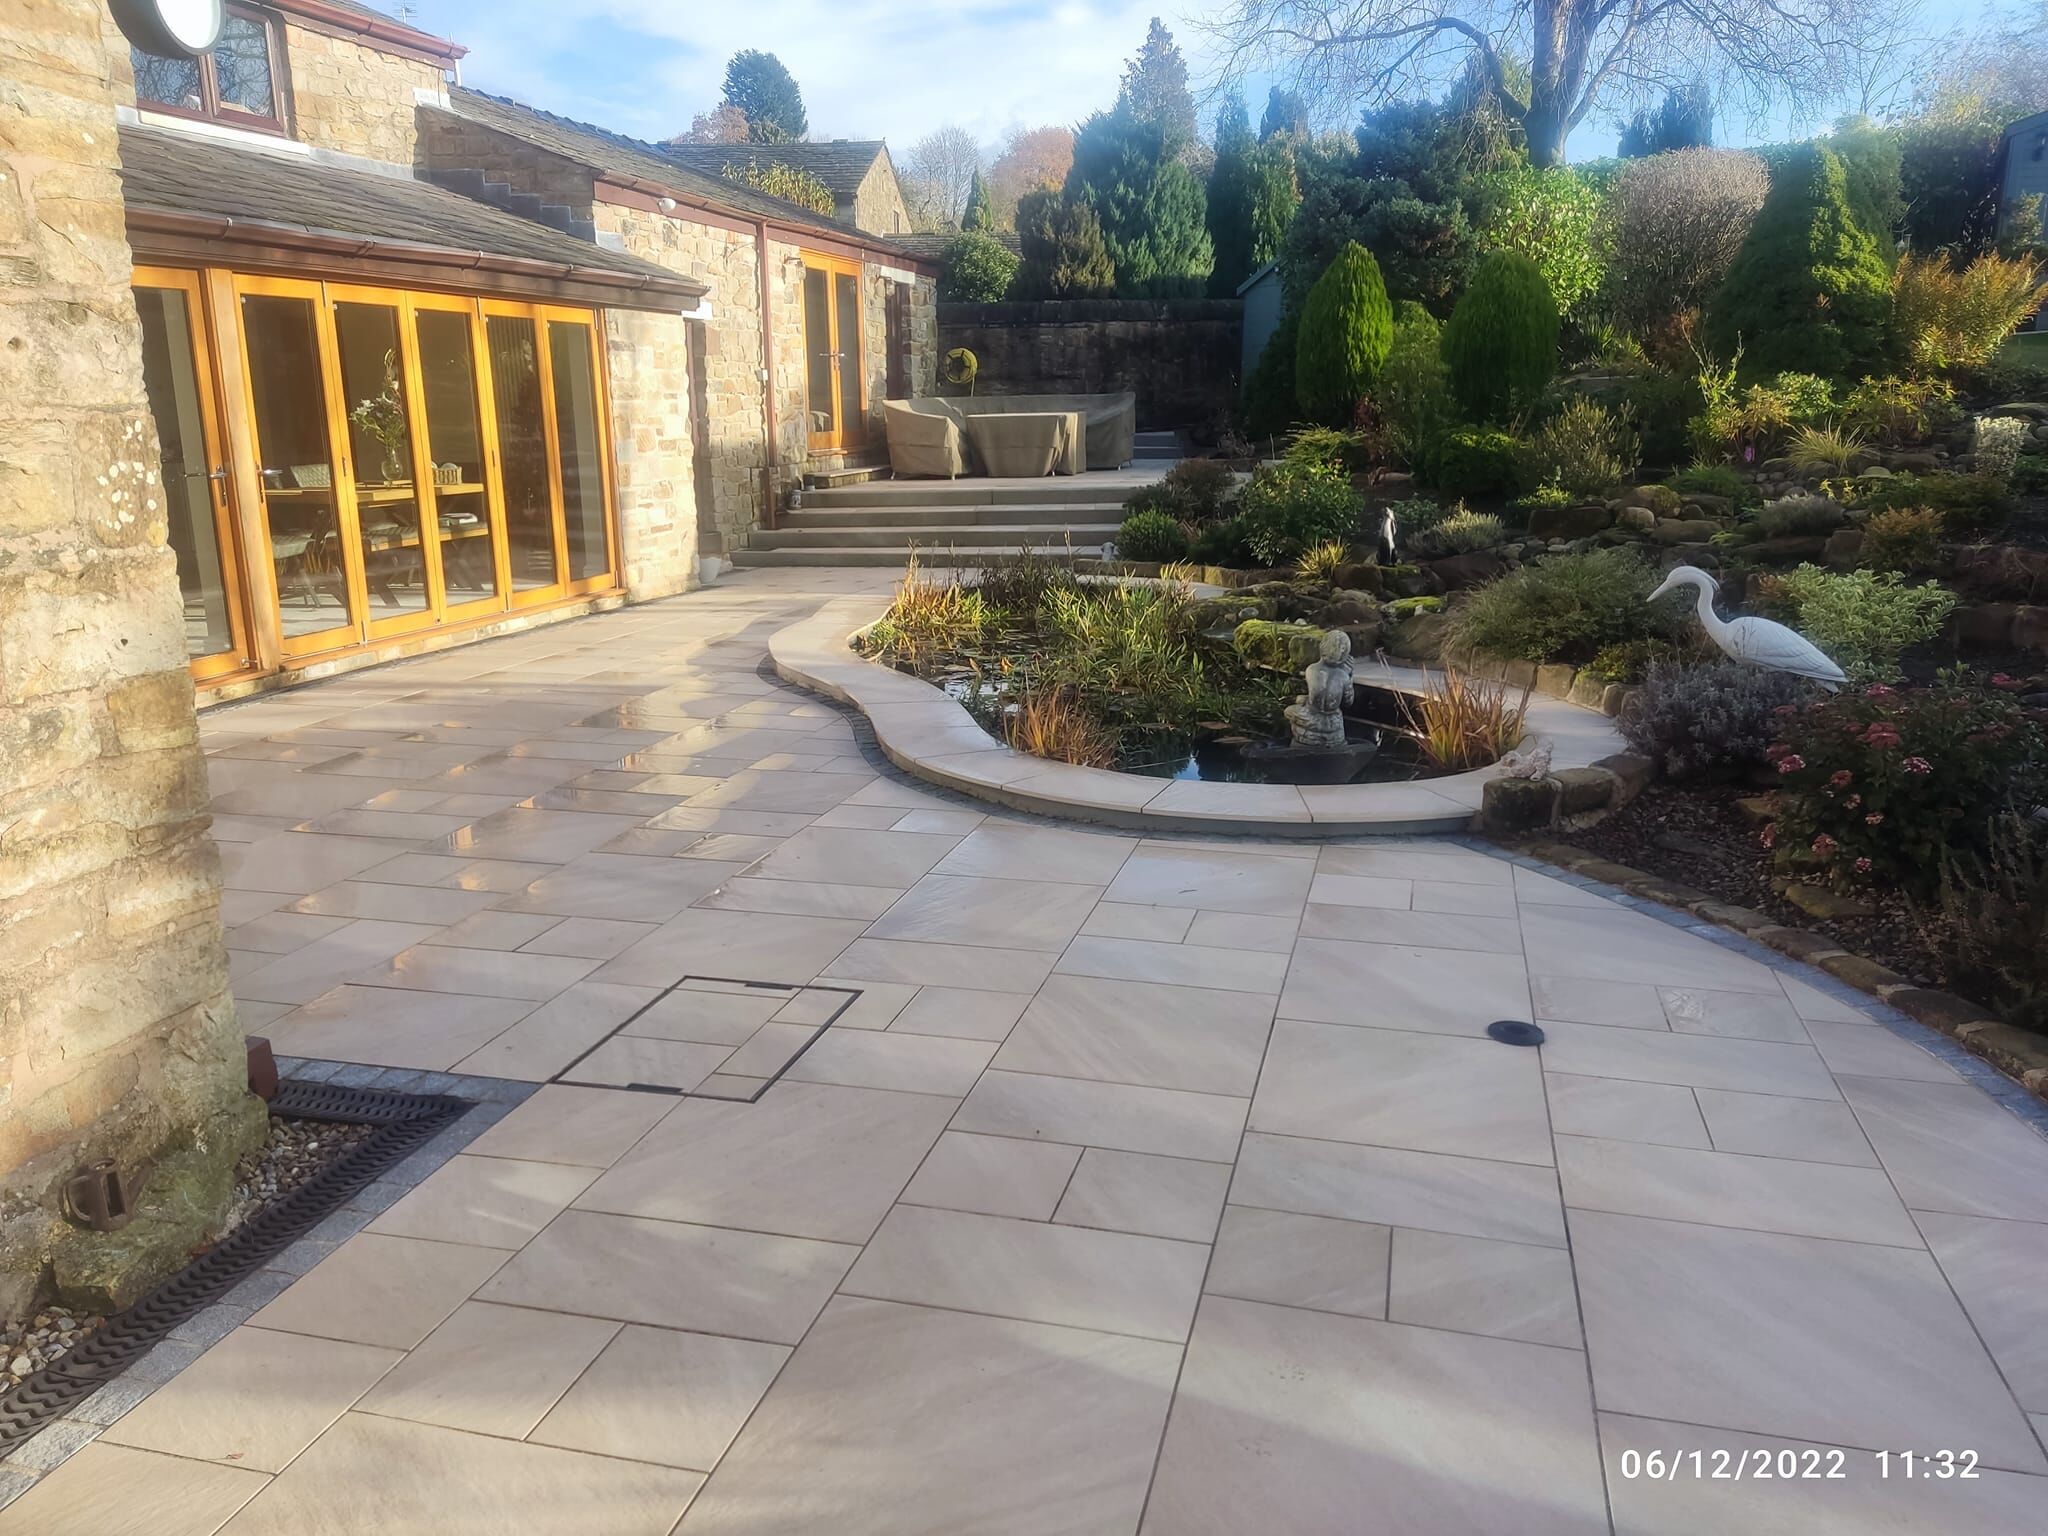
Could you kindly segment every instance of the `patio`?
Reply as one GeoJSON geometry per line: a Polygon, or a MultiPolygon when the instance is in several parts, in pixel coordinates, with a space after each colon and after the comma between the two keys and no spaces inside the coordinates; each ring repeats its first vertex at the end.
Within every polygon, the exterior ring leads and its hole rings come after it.
{"type": "Polygon", "coordinates": [[[241,1015],[288,1056],[543,1085],[299,1275],[258,1276],[219,1340],[186,1340],[161,1386],[120,1381],[1,1470],[0,1536],[420,1536],[1241,1533],[1983,1533],[2038,1531],[2048,1500],[2048,1149],[2038,1105],[1994,1099],[1983,1066],[1805,970],[1457,840],[1153,840],[1016,816],[878,771],[844,711],[762,673],[769,636],[834,600],[887,591],[886,571],[746,571],[716,587],[317,684],[203,716],[241,1015]],[[846,989],[858,998],[798,1055],[815,1015],[680,1000],[671,1027],[613,1032],[687,975],[846,989]],[[765,1090],[750,1104],[547,1082],[598,1046],[614,1081],[765,1090]],[[1549,1037],[1535,1052],[1486,1039],[1491,1020],[1536,1019],[1549,1037]],[[1901,1461],[1950,1451],[1967,1480],[1901,1461]]]}

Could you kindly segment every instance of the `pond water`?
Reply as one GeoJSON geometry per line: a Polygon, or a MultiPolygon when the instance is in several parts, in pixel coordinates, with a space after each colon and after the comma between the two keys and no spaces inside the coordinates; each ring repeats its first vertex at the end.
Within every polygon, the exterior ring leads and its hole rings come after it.
{"type": "MultiPolygon", "coordinates": [[[[1347,734],[1352,744],[1374,744],[1378,750],[1354,765],[1347,778],[1303,780],[1298,763],[1265,761],[1246,750],[1262,744],[1236,736],[1199,737],[1175,731],[1127,732],[1116,770],[1140,776],[1210,782],[1264,783],[1335,782],[1402,782],[1443,776],[1444,771],[1428,759],[1407,729],[1398,693],[1362,684],[1356,687],[1354,707],[1347,712],[1347,734]]],[[[1001,687],[995,683],[951,676],[940,684],[948,695],[967,707],[983,728],[1000,739],[1001,687]]]]}

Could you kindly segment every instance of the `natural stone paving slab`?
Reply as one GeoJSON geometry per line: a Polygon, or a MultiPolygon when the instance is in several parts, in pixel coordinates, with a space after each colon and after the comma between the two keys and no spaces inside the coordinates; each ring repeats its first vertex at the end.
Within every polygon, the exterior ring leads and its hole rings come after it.
{"type": "Polygon", "coordinates": [[[1249,1101],[1233,1097],[992,1070],[985,1072],[952,1121],[953,1129],[1224,1162],[1235,1157],[1249,1101]]]}
{"type": "Polygon", "coordinates": [[[88,1445],[0,1511],[0,1536],[214,1536],[228,1519],[268,1485],[269,1480],[256,1471],[149,1452],[106,1443],[88,1445]]]}
{"type": "Polygon", "coordinates": [[[594,1360],[618,1330],[618,1324],[603,1320],[472,1302],[460,1308],[356,1405],[361,1412],[511,1438],[524,1437],[594,1360]]]}
{"type": "Polygon", "coordinates": [[[627,1324],[527,1438],[535,1442],[705,1471],[715,1466],[792,1352],[788,1347],[627,1324]]]}
{"type": "Polygon", "coordinates": [[[1225,1208],[1204,1287],[1206,1293],[1307,1309],[1376,1318],[1386,1316],[1391,1229],[1386,1226],[1228,1204],[1225,1208]]]}
{"type": "Polygon", "coordinates": [[[1975,1089],[1962,1083],[1924,1083],[1892,1079],[1845,1077],[1841,1088],[1904,1202],[1912,1209],[2048,1222],[2048,1144],[1975,1089]]]}
{"type": "Polygon", "coordinates": [[[1546,1536],[1597,1536],[1608,1529],[1597,1442],[1582,1360],[1574,1352],[1209,1296],[1191,1341],[1143,1530],[1153,1536],[1240,1536],[1253,1530],[1351,1531],[1366,1523],[1387,1530],[1542,1533],[1546,1536]]]}
{"type": "Polygon", "coordinates": [[[2024,1409],[2048,1414],[2048,1287],[2041,1282],[2048,1273],[2048,1225],[1924,1212],[1916,1218],[1929,1246],[2024,1409]]]}
{"type": "Polygon", "coordinates": [[[1057,974],[1047,980],[995,1056],[994,1064],[1003,1070],[1221,1094],[1248,1095],[1257,1081],[1268,1035],[1271,1004],[1247,994],[1057,974]]]}

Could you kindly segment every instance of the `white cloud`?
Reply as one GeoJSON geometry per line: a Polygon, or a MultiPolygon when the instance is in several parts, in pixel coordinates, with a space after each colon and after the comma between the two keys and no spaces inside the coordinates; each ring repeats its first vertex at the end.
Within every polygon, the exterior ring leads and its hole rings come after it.
{"type": "MultiPolygon", "coordinates": [[[[452,36],[472,50],[463,68],[466,82],[645,137],[682,131],[695,113],[717,103],[726,59],[743,47],[775,52],[803,89],[813,137],[884,137],[900,151],[941,123],[955,122],[993,146],[1013,128],[1076,122],[1113,102],[1124,61],[1141,43],[1158,0],[958,0],[939,8],[908,7],[879,0],[778,0],[775,4],[677,5],[671,0],[424,0],[418,24],[452,36]]],[[[1196,32],[1167,13],[1199,84],[1203,64],[1196,32]]]]}

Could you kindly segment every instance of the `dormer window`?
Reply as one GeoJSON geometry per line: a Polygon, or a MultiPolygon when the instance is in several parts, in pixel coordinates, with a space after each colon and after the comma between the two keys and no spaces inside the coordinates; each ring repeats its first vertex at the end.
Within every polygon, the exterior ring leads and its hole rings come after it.
{"type": "Polygon", "coordinates": [[[277,133],[286,132],[282,80],[282,42],[274,22],[261,13],[230,5],[218,44],[200,59],[168,58],[131,50],[139,107],[277,133]]]}

